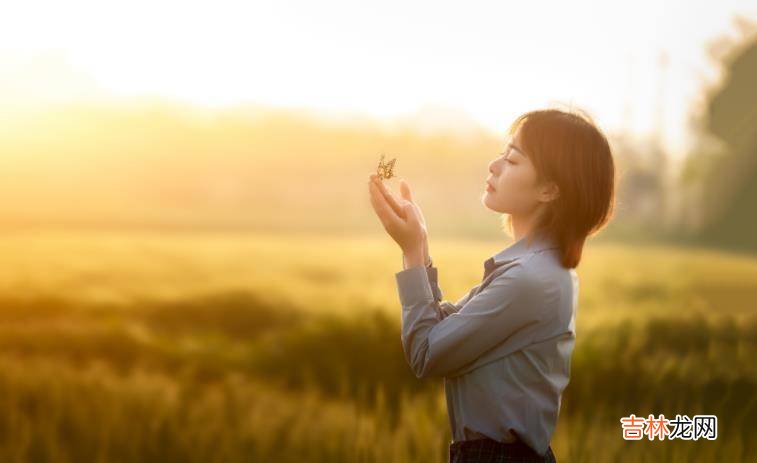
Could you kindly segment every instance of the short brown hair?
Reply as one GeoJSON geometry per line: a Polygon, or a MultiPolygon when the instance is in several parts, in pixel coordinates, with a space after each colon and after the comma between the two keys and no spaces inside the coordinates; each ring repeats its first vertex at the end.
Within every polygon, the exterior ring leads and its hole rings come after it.
{"type": "MultiPolygon", "coordinates": [[[[610,147],[606,137],[589,116],[580,110],[568,112],[557,109],[543,109],[528,112],[521,115],[509,126],[508,135],[513,138],[519,127],[522,146],[535,168],[540,181],[554,181],[559,188],[559,196],[548,203],[545,213],[535,227],[534,232],[545,232],[559,245],[562,265],[567,268],[574,268],[579,264],[586,238],[598,232],[612,217],[615,199],[615,169],[610,147]]],[[[507,226],[512,231],[511,215],[507,215],[507,226]]]]}

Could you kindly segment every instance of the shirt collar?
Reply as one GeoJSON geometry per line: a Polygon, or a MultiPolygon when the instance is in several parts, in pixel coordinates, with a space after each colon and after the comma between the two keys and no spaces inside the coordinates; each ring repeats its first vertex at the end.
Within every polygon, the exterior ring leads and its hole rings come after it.
{"type": "Polygon", "coordinates": [[[484,264],[485,272],[485,276],[488,276],[491,272],[495,268],[505,263],[519,258],[525,255],[549,249],[559,249],[554,240],[542,233],[538,233],[533,236],[529,247],[527,241],[529,237],[525,236],[511,244],[486,260],[484,264]]]}

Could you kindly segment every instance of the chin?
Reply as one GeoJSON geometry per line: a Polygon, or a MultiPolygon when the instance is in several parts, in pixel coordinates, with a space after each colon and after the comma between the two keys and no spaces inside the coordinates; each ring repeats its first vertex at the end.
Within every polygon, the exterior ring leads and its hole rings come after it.
{"type": "Polygon", "coordinates": [[[503,212],[492,206],[491,201],[491,197],[490,193],[486,192],[485,191],[481,198],[481,203],[488,209],[494,212],[503,212]]]}

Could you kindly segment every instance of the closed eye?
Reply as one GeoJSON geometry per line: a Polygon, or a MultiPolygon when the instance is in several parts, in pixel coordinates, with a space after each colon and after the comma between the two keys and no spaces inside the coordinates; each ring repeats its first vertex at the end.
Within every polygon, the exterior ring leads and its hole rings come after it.
{"type": "MultiPolygon", "coordinates": [[[[505,161],[511,164],[515,165],[516,163],[511,160],[507,157],[505,157],[505,161]]],[[[498,153],[502,156],[505,156],[509,153],[507,152],[501,152],[503,153],[498,153]]]]}

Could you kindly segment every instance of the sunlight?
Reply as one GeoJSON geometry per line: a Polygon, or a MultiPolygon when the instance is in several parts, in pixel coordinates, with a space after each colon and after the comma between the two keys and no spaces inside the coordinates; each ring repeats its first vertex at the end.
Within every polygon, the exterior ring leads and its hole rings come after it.
{"type": "Polygon", "coordinates": [[[609,6],[602,3],[472,2],[461,8],[453,4],[385,2],[369,5],[338,1],[311,3],[216,2],[204,3],[137,1],[118,7],[101,2],[33,2],[15,3],[0,21],[0,37],[6,48],[0,52],[4,97],[12,96],[16,104],[94,98],[150,96],[182,100],[210,108],[251,103],[381,118],[415,115],[422,118],[421,108],[432,105],[456,109],[456,115],[441,128],[468,121],[497,132],[520,111],[556,102],[584,107],[600,118],[609,129],[648,133],[659,124],[670,147],[680,150],[685,139],[685,114],[703,84],[702,76],[716,75],[704,52],[707,41],[730,30],[734,14],[754,15],[753,2],[733,0],[727,8],[722,4],[693,5],[682,1],[660,4],[649,1],[609,6]],[[31,57],[43,52],[55,57],[40,64],[31,57]],[[25,64],[9,60],[13,54],[25,56],[25,64]],[[661,53],[668,55],[668,67],[660,68],[661,53]],[[665,109],[661,119],[652,116],[662,105],[665,109]]]}

